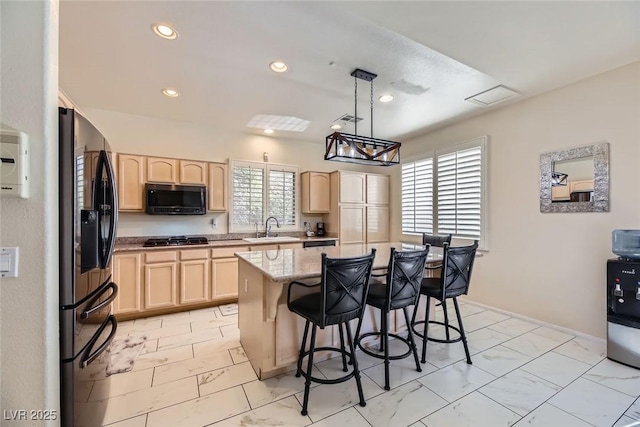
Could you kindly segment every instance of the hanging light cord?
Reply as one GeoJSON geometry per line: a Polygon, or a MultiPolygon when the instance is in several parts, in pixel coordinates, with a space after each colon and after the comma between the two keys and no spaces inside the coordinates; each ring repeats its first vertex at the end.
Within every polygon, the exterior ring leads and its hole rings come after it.
{"type": "Polygon", "coordinates": [[[371,115],[370,124],[370,135],[372,139],[373,137],[373,105],[374,107],[373,100],[373,80],[371,80],[370,83],[370,117],[371,115]]]}
{"type": "Polygon", "coordinates": [[[357,121],[358,123],[357,116],[357,97],[358,93],[357,86],[357,82],[358,78],[355,76],[354,75],[355,90],[354,101],[355,99],[354,111],[355,118],[354,116],[354,124],[355,134],[357,137],[358,132],[357,131],[357,121]]]}

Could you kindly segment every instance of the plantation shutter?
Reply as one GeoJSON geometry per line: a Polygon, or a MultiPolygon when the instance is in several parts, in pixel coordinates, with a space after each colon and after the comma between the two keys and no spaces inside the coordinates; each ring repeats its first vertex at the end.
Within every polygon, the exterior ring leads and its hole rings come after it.
{"type": "Polygon", "coordinates": [[[262,165],[245,164],[238,162],[233,166],[232,181],[233,188],[232,195],[232,224],[241,229],[252,229],[256,223],[260,226],[263,224],[264,217],[263,213],[264,199],[264,185],[265,171],[262,165]]]}
{"type": "Polygon", "coordinates": [[[276,217],[282,226],[295,226],[297,217],[296,212],[296,171],[285,168],[274,167],[268,169],[268,215],[276,217]]]}
{"type": "Polygon", "coordinates": [[[451,233],[458,237],[464,237],[476,239],[480,239],[482,226],[482,145],[470,148],[437,155],[437,225],[438,233],[443,234],[451,233]]]}
{"type": "Polygon", "coordinates": [[[433,158],[427,158],[419,161],[408,163],[402,165],[402,231],[406,233],[433,233],[433,158]]]}

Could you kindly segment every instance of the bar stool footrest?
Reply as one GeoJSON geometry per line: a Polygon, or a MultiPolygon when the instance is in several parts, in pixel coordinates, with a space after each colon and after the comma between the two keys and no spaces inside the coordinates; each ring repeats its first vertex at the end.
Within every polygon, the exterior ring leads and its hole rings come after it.
{"type": "MultiPolygon", "coordinates": [[[[302,360],[310,354],[310,351],[305,351],[303,355],[299,360],[298,365],[298,371],[305,379],[308,378],[312,381],[317,383],[326,384],[336,384],[347,381],[355,376],[355,370],[350,371],[347,375],[337,378],[333,379],[329,379],[314,377],[313,376],[309,377],[307,372],[302,368],[302,360]]],[[[351,352],[335,347],[317,347],[314,349],[314,353],[321,351],[325,351],[336,352],[344,355],[350,359],[352,358],[351,352]]]]}
{"type": "MultiPolygon", "coordinates": [[[[431,320],[427,322],[430,324],[435,324],[443,326],[448,329],[453,330],[457,332],[459,336],[456,338],[448,339],[450,340],[444,339],[434,338],[427,336],[427,340],[429,341],[441,343],[453,343],[462,341],[462,336],[461,332],[459,328],[454,326],[445,324],[446,323],[439,321],[431,320]]],[[[421,320],[422,321],[417,321],[412,324],[411,327],[415,335],[419,336],[420,338],[424,338],[424,333],[416,330],[415,326],[421,324],[425,324],[427,321],[421,320]]]]}
{"type": "MultiPolygon", "coordinates": [[[[382,332],[368,332],[370,333],[361,334],[356,344],[364,353],[370,356],[380,359],[385,359],[385,355],[380,353],[375,353],[366,348],[361,344],[361,340],[369,336],[375,336],[382,337],[382,332]]],[[[389,360],[397,360],[405,358],[412,354],[412,349],[411,344],[408,339],[400,336],[396,334],[389,333],[388,335],[401,341],[406,344],[408,348],[407,352],[400,355],[389,355],[389,360]]]]}

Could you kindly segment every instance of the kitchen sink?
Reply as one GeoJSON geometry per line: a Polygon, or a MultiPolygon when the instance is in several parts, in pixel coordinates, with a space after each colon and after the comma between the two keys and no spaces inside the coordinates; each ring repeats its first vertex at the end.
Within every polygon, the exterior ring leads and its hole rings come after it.
{"type": "Polygon", "coordinates": [[[251,243],[272,242],[291,242],[300,241],[301,239],[297,237],[279,236],[275,237],[270,237],[248,238],[243,238],[243,240],[251,243]]]}

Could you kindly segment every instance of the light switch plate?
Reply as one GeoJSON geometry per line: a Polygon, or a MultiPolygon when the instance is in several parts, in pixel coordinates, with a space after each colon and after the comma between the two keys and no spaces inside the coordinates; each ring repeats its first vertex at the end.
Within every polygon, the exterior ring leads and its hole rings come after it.
{"type": "Polygon", "coordinates": [[[11,277],[18,277],[18,263],[19,247],[2,247],[0,250],[0,277],[4,278],[11,277]]]}

